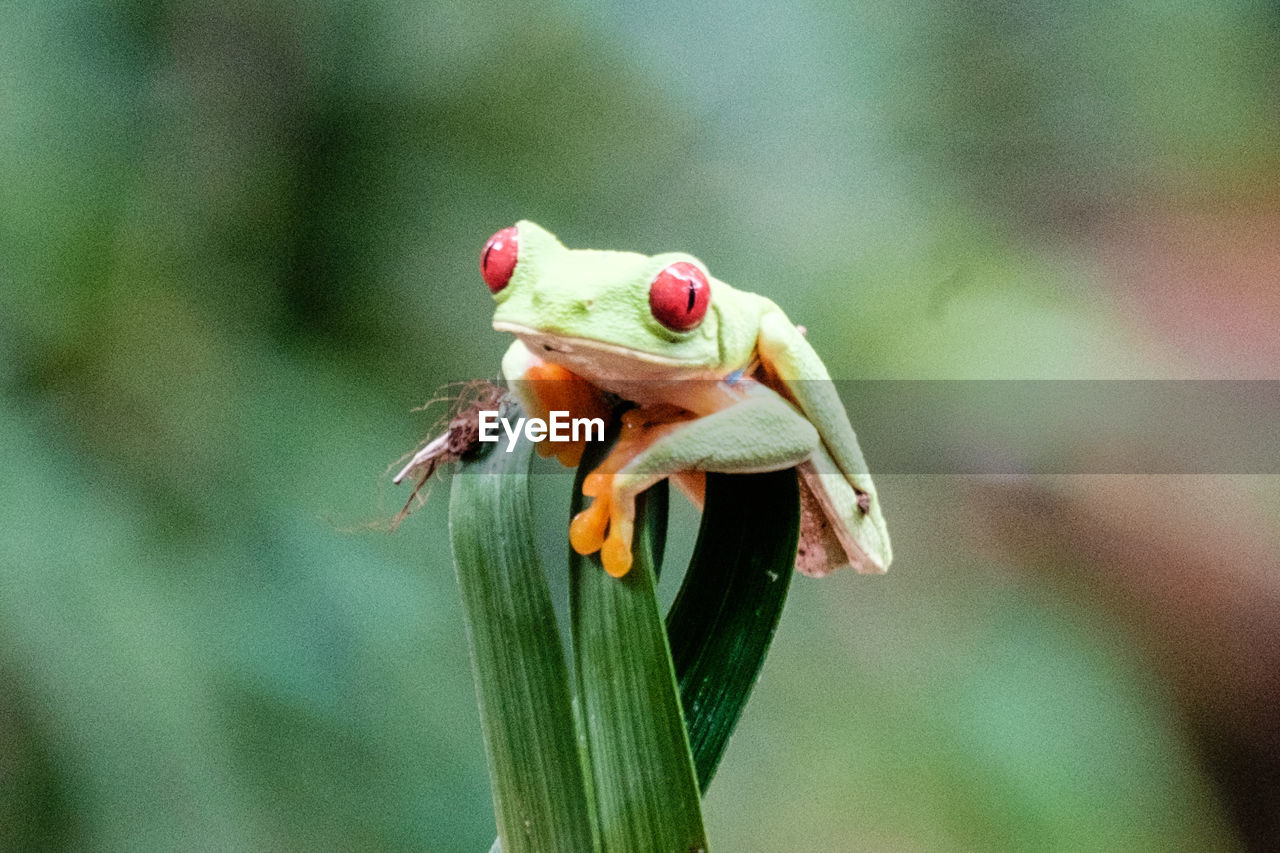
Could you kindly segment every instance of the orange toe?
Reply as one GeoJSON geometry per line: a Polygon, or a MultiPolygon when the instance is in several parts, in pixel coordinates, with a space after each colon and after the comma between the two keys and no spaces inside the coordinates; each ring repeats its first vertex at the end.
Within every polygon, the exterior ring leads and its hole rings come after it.
{"type": "Polygon", "coordinates": [[[633,557],[630,544],[617,537],[610,535],[605,541],[601,550],[601,560],[606,573],[615,578],[621,578],[629,572],[633,561],[633,557]]]}
{"type": "Polygon", "coordinates": [[[605,540],[605,535],[609,520],[610,500],[606,494],[593,501],[590,507],[576,514],[570,524],[569,537],[571,546],[577,554],[586,555],[600,550],[605,540]]]}

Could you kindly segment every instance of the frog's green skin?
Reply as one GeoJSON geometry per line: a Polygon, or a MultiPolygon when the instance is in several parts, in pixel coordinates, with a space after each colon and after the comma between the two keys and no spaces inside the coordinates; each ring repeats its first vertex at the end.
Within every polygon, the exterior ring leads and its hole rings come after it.
{"type": "Polygon", "coordinates": [[[518,260],[507,286],[495,294],[494,328],[518,337],[503,359],[503,375],[531,412],[542,408],[523,376],[539,360],[560,365],[595,386],[642,405],[672,404],[699,416],[667,432],[620,470],[613,484],[615,504],[629,511],[635,495],[661,478],[687,471],[756,472],[798,466],[803,477],[805,517],[797,566],[808,574],[823,575],[844,564],[865,572],[884,572],[891,560],[891,547],[876,492],[845,410],[818,355],[779,307],[765,297],[736,289],[713,277],[695,257],[677,252],[649,256],[628,252],[566,249],[553,235],[530,221],[520,221],[518,260]],[[649,287],[657,273],[676,261],[690,262],[706,272],[711,293],[708,311],[696,329],[674,332],[655,320],[649,305],[649,287]],[[740,371],[761,381],[736,381],[740,371]]]}

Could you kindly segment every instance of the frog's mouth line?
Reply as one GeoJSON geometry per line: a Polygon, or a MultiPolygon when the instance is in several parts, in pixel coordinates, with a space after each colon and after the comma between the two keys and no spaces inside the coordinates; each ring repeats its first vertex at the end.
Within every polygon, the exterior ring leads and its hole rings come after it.
{"type": "Polygon", "coordinates": [[[556,335],[518,324],[502,321],[494,321],[492,325],[496,331],[511,333],[520,339],[536,354],[540,352],[553,352],[572,357],[584,352],[608,354],[639,362],[668,367],[689,368],[705,367],[699,362],[662,356],[625,346],[581,337],[556,335]]]}

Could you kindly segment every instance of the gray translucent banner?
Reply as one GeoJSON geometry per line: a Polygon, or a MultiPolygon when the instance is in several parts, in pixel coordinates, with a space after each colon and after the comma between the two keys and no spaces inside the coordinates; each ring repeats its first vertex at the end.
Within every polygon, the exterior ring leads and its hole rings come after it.
{"type": "MultiPolygon", "coordinates": [[[[1280,474],[1280,380],[938,380],[861,380],[830,382],[849,415],[872,474],[1280,474]]],[[[625,397],[664,396],[674,400],[700,393],[718,383],[632,383],[625,397]]],[[[813,385],[793,391],[792,397],[822,396],[813,385]]],[[[761,431],[757,439],[764,445],[778,437],[761,431]]],[[[554,392],[557,382],[536,383],[554,392]]],[[[737,392],[748,383],[731,386],[737,392]]]]}
{"type": "Polygon", "coordinates": [[[873,473],[938,474],[1280,474],[1280,381],[1194,380],[1012,381],[853,381],[836,383],[873,473]]]}

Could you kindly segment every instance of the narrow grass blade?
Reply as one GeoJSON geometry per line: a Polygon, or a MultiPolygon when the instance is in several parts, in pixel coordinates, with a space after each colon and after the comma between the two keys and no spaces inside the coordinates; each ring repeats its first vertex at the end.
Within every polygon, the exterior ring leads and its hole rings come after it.
{"type": "Polygon", "coordinates": [[[708,474],[704,512],[694,555],[667,620],[668,635],[688,727],[688,734],[701,790],[706,790],[752,690],[774,634],[793,575],[800,522],[800,500],[796,471],[792,470],[744,475],[708,474]]]}
{"type": "MultiPolygon", "coordinates": [[[[469,639],[501,847],[508,853],[555,851],[592,851],[597,849],[572,709],[568,674],[545,576],[538,557],[527,483],[532,444],[522,440],[510,454],[504,448],[492,449],[479,459],[463,460],[453,478],[450,501],[450,532],[469,639]]],[[[503,414],[512,419],[521,414],[512,407],[503,414]]]]}
{"type": "MultiPolygon", "coordinates": [[[[597,559],[570,554],[572,636],[580,703],[594,785],[594,797],[603,848],[611,853],[680,853],[707,849],[699,792],[687,740],[667,640],[654,589],[655,519],[667,513],[664,485],[656,495],[643,496],[638,505],[633,567],[623,579],[609,578],[597,559]]],[[[608,449],[599,443],[590,447],[579,469],[573,503],[575,511],[581,506],[581,481],[608,449]]]]}

